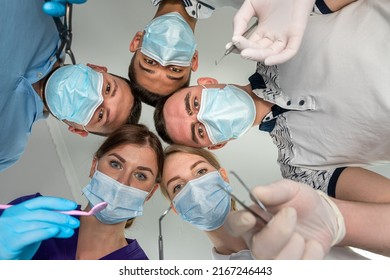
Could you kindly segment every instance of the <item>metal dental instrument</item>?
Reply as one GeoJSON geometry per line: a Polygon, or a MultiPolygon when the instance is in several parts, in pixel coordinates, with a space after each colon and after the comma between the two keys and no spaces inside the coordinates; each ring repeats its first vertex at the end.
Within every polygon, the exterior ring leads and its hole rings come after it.
{"type": "Polygon", "coordinates": [[[254,203],[260,207],[260,209],[259,213],[256,212],[247,206],[239,199],[233,194],[225,189],[221,186],[218,185],[221,189],[227,193],[235,200],[246,210],[248,211],[263,222],[263,223],[267,224],[271,218],[274,216],[270,213],[269,213],[263,204],[251,194],[250,190],[237,174],[233,171],[229,172],[234,175],[242,185],[248,192],[251,199],[254,203]]]}
{"type": "MultiPolygon", "coordinates": [[[[237,49],[237,48],[233,43],[224,53],[222,57],[217,61],[216,59],[215,64],[216,65],[218,65],[224,57],[228,55],[235,49],[237,49]]],[[[246,38],[248,38],[249,37],[251,33],[258,24],[258,20],[257,20],[241,35],[246,38]]]]}
{"type": "Polygon", "coordinates": [[[65,60],[65,56],[61,58],[61,54],[64,50],[66,55],[67,54],[70,58],[73,65],[76,64],[76,61],[73,53],[71,49],[72,39],[72,4],[66,3],[66,11],[63,22],[58,18],[54,18],[59,34],[61,40],[61,44],[56,53],[56,55],[62,66],[65,60]]]}
{"type": "Polygon", "coordinates": [[[166,210],[164,212],[160,217],[159,220],[159,236],[158,240],[159,248],[159,260],[163,260],[164,259],[163,252],[163,243],[162,232],[161,223],[163,219],[171,209],[171,206],[168,206],[170,207],[166,210]]]}

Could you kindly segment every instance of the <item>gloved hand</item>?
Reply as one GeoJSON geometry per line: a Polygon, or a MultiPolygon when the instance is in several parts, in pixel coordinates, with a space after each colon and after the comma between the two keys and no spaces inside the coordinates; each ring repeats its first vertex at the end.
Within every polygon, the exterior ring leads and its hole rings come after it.
{"type": "Polygon", "coordinates": [[[79,227],[80,223],[78,219],[68,215],[53,211],[67,211],[75,209],[77,205],[76,203],[62,198],[48,197],[37,197],[6,209],[0,217],[0,260],[30,259],[34,256],[42,241],[53,237],[60,238],[68,238],[72,236],[75,228],[79,227]]]}
{"type": "Polygon", "coordinates": [[[54,17],[60,17],[65,15],[65,6],[66,2],[70,3],[71,4],[82,4],[86,2],[88,0],[52,0],[44,3],[43,7],[43,11],[47,14],[54,17]]]}
{"type": "MultiPolygon", "coordinates": [[[[315,0],[246,0],[236,14],[233,20],[233,33],[232,42],[240,51],[242,58],[258,61],[263,61],[267,65],[271,65],[283,63],[293,57],[297,52],[301,43],[309,16],[314,6],[315,0]],[[252,35],[247,39],[241,36],[248,27],[248,23],[253,16],[258,17],[259,23],[252,35]]],[[[228,43],[225,48],[229,48],[232,44],[228,43]]]]}
{"type": "MultiPolygon", "coordinates": [[[[316,191],[307,185],[288,180],[281,180],[267,186],[255,187],[252,192],[266,207],[268,211],[275,214],[269,223],[264,227],[256,220],[254,216],[247,211],[232,212],[228,217],[226,225],[230,233],[236,236],[242,236],[251,250],[253,256],[257,259],[323,259],[330,249],[330,247],[340,242],[345,237],[345,226],[343,217],[336,205],[327,195],[320,191],[316,191]]],[[[251,209],[258,210],[257,206],[251,209]]]]}

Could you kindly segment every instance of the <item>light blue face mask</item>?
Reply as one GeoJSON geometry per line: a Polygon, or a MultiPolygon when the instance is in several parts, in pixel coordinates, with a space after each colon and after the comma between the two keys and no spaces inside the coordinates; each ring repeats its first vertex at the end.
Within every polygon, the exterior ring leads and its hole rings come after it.
{"type": "Polygon", "coordinates": [[[143,205],[148,194],[148,192],[129,186],[124,185],[103,173],[96,170],[90,182],[83,190],[84,195],[85,195],[92,207],[103,201],[108,203],[107,207],[101,211],[95,214],[96,218],[101,222],[105,224],[116,224],[141,215],[143,214],[143,205]]]}
{"type": "Polygon", "coordinates": [[[230,185],[223,180],[218,171],[213,171],[199,178],[189,181],[173,200],[173,204],[182,219],[197,227],[198,229],[208,231],[214,230],[222,226],[230,210],[231,199],[229,195],[217,186],[221,186],[229,192],[232,192],[230,185]]]}
{"type": "Polygon", "coordinates": [[[58,68],[49,78],[46,84],[45,91],[45,98],[48,108],[53,115],[60,120],[65,120],[79,124],[85,127],[90,121],[94,113],[98,107],[103,101],[102,91],[103,81],[103,75],[89,67],[81,64],[69,65],[58,68]]]}
{"type": "Polygon", "coordinates": [[[235,86],[227,85],[223,88],[203,88],[200,107],[197,118],[205,127],[212,144],[218,144],[229,140],[238,138],[250,129],[254,122],[256,115],[255,103],[249,94],[243,90],[235,86]]]}
{"type": "Polygon", "coordinates": [[[173,65],[186,67],[191,65],[191,61],[194,55],[196,47],[196,43],[194,33],[188,24],[179,13],[173,12],[155,18],[145,27],[141,50],[142,53],[156,61],[163,66],[173,65]]]}

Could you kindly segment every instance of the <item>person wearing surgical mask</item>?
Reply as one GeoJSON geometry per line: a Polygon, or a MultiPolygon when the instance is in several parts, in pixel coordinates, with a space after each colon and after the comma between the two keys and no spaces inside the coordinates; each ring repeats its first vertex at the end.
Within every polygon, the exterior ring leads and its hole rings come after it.
{"type": "MultiPolygon", "coordinates": [[[[233,190],[228,179],[227,172],[219,163],[215,155],[204,149],[178,145],[170,145],[164,151],[165,157],[161,183],[161,191],[170,202],[172,207],[182,220],[189,223],[196,228],[205,232],[213,245],[212,252],[212,259],[236,260],[255,259],[245,240],[238,233],[235,237],[229,233],[233,230],[227,227],[228,216],[236,212],[235,202],[229,195],[233,190]]],[[[266,232],[271,230],[274,234],[256,244],[256,248],[262,246],[268,249],[262,250],[261,259],[324,259],[365,259],[348,248],[330,248],[344,239],[345,231],[344,221],[338,208],[325,196],[319,195],[307,186],[306,191],[317,200],[309,204],[316,207],[306,207],[297,219],[295,213],[296,205],[279,206],[278,211],[273,211],[274,216],[266,227],[266,232]]],[[[258,222],[259,231],[264,227],[264,223],[258,222]]],[[[238,222],[235,230],[239,232],[238,222]]],[[[257,251],[255,257],[260,258],[257,251]]]]}
{"type": "Polygon", "coordinates": [[[140,117],[141,101],[133,96],[129,81],[124,78],[108,73],[106,67],[88,64],[66,65],[61,65],[57,58],[57,52],[60,42],[58,31],[53,18],[45,14],[42,10],[45,0],[17,1],[6,1],[6,5],[0,10],[0,85],[1,89],[0,100],[0,172],[11,166],[22,156],[33,128],[34,123],[47,117],[49,113],[69,126],[69,130],[82,136],[86,136],[90,133],[106,136],[124,123],[137,123],[140,117]]]}
{"type": "Polygon", "coordinates": [[[267,66],[258,62],[256,73],[249,78],[249,85],[218,84],[214,78],[202,78],[198,80],[199,85],[180,90],[162,100],[156,107],[154,118],[156,129],[163,141],[195,147],[222,148],[230,141],[239,138],[255,125],[260,131],[268,132],[278,149],[278,162],[283,177],[307,184],[326,193],[330,196],[345,200],[384,203],[390,203],[390,179],[364,168],[366,165],[388,163],[390,159],[390,142],[382,140],[390,137],[388,113],[390,109],[388,91],[390,83],[386,77],[390,75],[390,68],[380,61],[389,57],[389,23],[380,16],[384,13],[390,14],[390,7],[387,0],[375,1],[358,1],[327,17],[313,17],[310,21],[302,50],[293,59],[279,66],[267,66]],[[333,28],[344,22],[353,25],[354,33],[346,45],[344,39],[350,28],[333,28]],[[385,37],[375,32],[367,33],[367,30],[376,30],[378,25],[388,30],[385,37]],[[324,30],[324,19],[327,23],[326,28],[333,36],[325,37],[316,33],[319,29],[324,30]],[[377,24],[367,25],[362,23],[361,18],[355,17],[356,13],[363,15],[368,22],[377,21],[377,24]],[[372,49],[375,53],[368,64],[367,55],[372,49]],[[351,46],[358,46],[352,53],[351,46]],[[325,72],[327,80],[322,80],[325,72]],[[325,46],[318,50],[317,45],[325,46]]]}
{"type": "MultiPolygon", "coordinates": [[[[88,211],[93,207],[102,202],[107,202],[107,207],[91,216],[72,216],[74,235],[70,234],[69,229],[60,235],[61,238],[50,238],[50,231],[32,244],[27,243],[38,230],[41,224],[49,214],[45,214],[45,205],[41,208],[37,207],[36,212],[42,215],[36,220],[27,221],[23,217],[31,217],[34,212],[27,207],[10,217],[13,209],[27,203],[31,204],[35,200],[48,198],[40,195],[39,193],[19,198],[10,203],[14,205],[0,213],[0,243],[7,249],[0,252],[0,259],[21,259],[29,255],[32,260],[80,260],[84,259],[95,260],[144,260],[148,258],[136,240],[125,237],[125,230],[129,228],[136,217],[143,215],[143,207],[159,186],[163,162],[163,151],[159,138],[145,126],[140,124],[125,124],[112,133],[101,145],[94,156],[89,174],[91,181],[81,190],[88,202],[84,211],[88,211]],[[22,225],[30,230],[21,230],[7,226],[9,219],[22,220],[22,225]],[[1,252],[8,252],[8,258],[1,252]],[[77,218],[79,218],[79,229],[77,225],[77,218]],[[32,246],[37,251],[31,252],[32,246]]],[[[64,217],[52,218],[52,223],[64,217]]],[[[55,215],[67,216],[59,213],[55,215]]]]}
{"type": "Polygon", "coordinates": [[[306,25],[307,19],[314,6],[316,13],[321,14],[331,13],[340,9],[353,0],[338,1],[338,5],[326,0],[312,0],[298,1],[294,0],[284,1],[266,1],[258,0],[252,5],[251,1],[237,0],[151,0],[152,4],[158,7],[154,17],[142,31],[138,31],[131,41],[129,49],[134,54],[130,62],[128,72],[129,79],[134,82],[134,94],[140,97],[142,101],[154,107],[159,99],[189,85],[192,72],[197,71],[199,62],[198,57],[197,45],[194,34],[197,20],[210,18],[215,10],[225,7],[230,7],[239,10],[234,19],[233,41],[240,50],[243,57],[255,60],[263,59],[269,56],[273,59],[285,60],[289,59],[295,54],[291,51],[298,49],[306,25]],[[244,39],[241,35],[247,27],[247,23],[254,15],[260,19],[254,38],[244,39]],[[263,43],[260,39],[267,34],[277,46],[263,43]]]}

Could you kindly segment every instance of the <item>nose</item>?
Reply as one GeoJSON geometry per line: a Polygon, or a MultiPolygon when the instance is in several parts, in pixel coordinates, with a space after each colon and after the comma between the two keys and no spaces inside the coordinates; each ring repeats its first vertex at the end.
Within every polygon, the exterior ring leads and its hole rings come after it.
{"type": "Polygon", "coordinates": [[[131,175],[124,171],[120,174],[119,175],[116,179],[118,182],[124,185],[128,186],[130,185],[131,175]]]}

